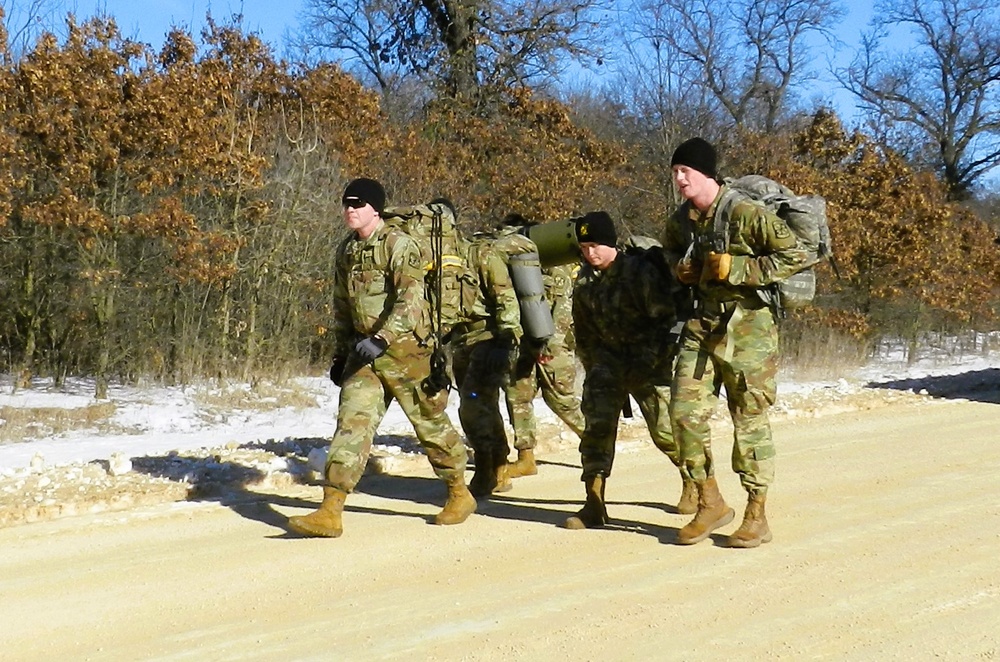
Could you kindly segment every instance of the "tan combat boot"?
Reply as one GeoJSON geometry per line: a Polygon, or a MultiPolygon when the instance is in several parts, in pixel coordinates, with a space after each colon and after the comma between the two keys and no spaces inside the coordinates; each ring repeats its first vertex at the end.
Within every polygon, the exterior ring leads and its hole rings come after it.
{"type": "Polygon", "coordinates": [[[567,518],[564,523],[565,528],[577,530],[581,529],[602,527],[608,523],[608,517],[604,500],[605,485],[604,476],[598,475],[585,480],[586,500],[583,508],[574,515],[567,518]]]}
{"type": "Polygon", "coordinates": [[[766,495],[762,493],[756,494],[751,493],[749,497],[742,525],[728,538],[728,546],[738,548],[753,548],[772,540],[772,535],[765,516],[765,507],[766,495]]]}
{"type": "Polygon", "coordinates": [[[495,485],[492,490],[494,493],[510,491],[513,487],[509,474],[509,465],[505,452],[502,456],[498,454],[494,459],[494,469],[495,485]]]}
{"type": "Polygon", "coordinates": [[[677,503],[676,509],[679,514],[695,514],[698,509],[698,492],[696,483],[692,480],[682,478],[682,492],[677,503]]]}
{"type": "Polygon", "coordinates": [[[694,519],[681,529],[678,535],[678,542],[685,545],[698,543],[705,539],[716,529],[727,524],[733,520],[735,514],[732,508],[727,506],[718,488],[715,478],[711,477],[704,482],[696,483],[699,493],[698,509],[694,519]]]}
{"type": "Polygon", "coordinates": [[[464,479],[460,474],[447,481],[448,497],[443,509],[435,518],[434,523],[440,525],[450,525],[462,523],[476,510],[477,506],[476,500],[465,484],[464,479]]]}
{"type": "Polygon", "coordinates": [[[520,449],[518,452],[518,457],[517,461],[508,465],[508,475],[511,479],[515,478],[533,475],[537,475],[537,468],[535,459],[533,449],[520,449]]]}
{"type": "Polygon", "coordinates": [[[294,531],[305,536],[335,538],[342,535],[342,513],[347,493],[337,488],[323,486],[324,498],[318,510],[303,516],[294,516],[289,518],[288,525],[294,531]]]}

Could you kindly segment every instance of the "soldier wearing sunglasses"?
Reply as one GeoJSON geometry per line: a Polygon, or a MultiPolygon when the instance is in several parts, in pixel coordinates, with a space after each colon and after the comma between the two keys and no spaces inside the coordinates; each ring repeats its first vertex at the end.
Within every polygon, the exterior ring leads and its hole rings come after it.
{"type": "Polygon", "coordinates": [[[329,376],[341,389],[336,431],[330,446],[325,469],[324,499],[317,511],[288,519],[290,528],[307,536],[338,537],[342,534],[342,512],[346,498],[364,474],[375,432],[391,400],[396,399],[413,426],[435,472],[449,487],[444,509],[433,519],[435,524],[459,524],[476,510],[476,501],[467,488],[464,478],[467,460],[466,448],[446,413],[448,390],[429,396],[419,385],[431,372],[431,350],[425,342],[430,336],[430,309],[423,290],[423,272],[418,245],[401,230],[388,227],[380,217],[386,202],[385,190],[376,180],[361,178],[349,182],[342,197],[344,225],[352,231],[337,251],[333,307],[334,360],[329,376]]]}

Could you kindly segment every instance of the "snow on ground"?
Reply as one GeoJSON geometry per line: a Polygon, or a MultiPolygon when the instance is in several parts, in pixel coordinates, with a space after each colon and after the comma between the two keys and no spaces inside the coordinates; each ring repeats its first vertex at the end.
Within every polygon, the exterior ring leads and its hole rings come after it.
{"type": "MultiPolygon", "coordinates": [[[[223,387],[209,383],[180,387],[115,385],[104,402],[93,399],[94,385],[90,380],[69,380],[60,389],[41,379],[30,390],[13,390],[11,377],[0,376],[0,526],[162,501],[213,497],[312,480],[335,426],[338,389],[323,377],[302,377],[286,385],[253,390],[243,385],[223,387]],[[53,423],[62,411],[76,423],[53,423]],[[31,424],[28,409],[39,413],[39,424],[31,424]],[[9,433],[18,417],[19,435],[9,433]],[[80,413],[95,410],[91,417],[80,413]]],[[[779,377],[779,398],[772,417],[812,416],[907,397],[971,398],[1000,403],[1000,352],[962,352],[949,345],[926,350],[920,360],[907,364],[900,351],[888,351],[877,360],[824,380],[801,380],[791,370],[779,377]]],[[[416,463],[425,464],[410,426],[398,406],[393,403],[379,429],[369,469],[373,472],[393,472],[416,463]]],[[[539,451],[574,446],[578,442],[539,399],[535,407],[539,422],[539,451]]],[[[623,421],[622,439],[643,438],[642,420],[623,421]]],[[[449,416],[457,423],[457,394],[451,393],[449,416]]],[[[725,427],[727,417],[721,405],[714,424],[725,427]]]]}

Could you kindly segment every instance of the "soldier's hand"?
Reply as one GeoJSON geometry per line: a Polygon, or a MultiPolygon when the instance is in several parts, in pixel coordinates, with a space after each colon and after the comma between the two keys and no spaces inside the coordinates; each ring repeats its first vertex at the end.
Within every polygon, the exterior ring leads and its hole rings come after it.
{"type": "Polygon", "coordinates": [[[706,274],[711,280],[726,281],[730,273],[732,260],[732,256],[727,253],[720,253],[710,252],[707,257],[705,267],[706,274]]]}
{"type": "Polygon", "coordinates": [[[377,335],[373,335],[360,340],[355,346],[355,351],[362,360],[366,363],[371,363],[376,359],[384,354],[387,349],[388,343],[384,339],[377,335]]]}
{"type": "Polygon", "coordinates": [[[674,271],[679,282],[685,285],[693,285],[698,283],[700,276],[700,270],[692,261],[686,260],[680,260],[677,264],[674,271]]]}
{"type": "Polygon", "coordinates": [[[533,361],[541,364],[545,364],[552,358],[548,348],[548,339],[540,339],[530,338],[522,343],[522,353],[526,352],[529,353],[533,361]]]}
{"type": "Polygon", "coordinates": [[[544,341],[535,355],[535,360],[538,365],[547,365],[553,358],[552,352],[550,350],[548,342],[544,341]]]}
{"type": "Polygon", "coordinates": [[[499,373],[506,374],[511,372],[512,368],[511,364],[515,350],[511,343],[504,341],[500,341],[495,343],[493,347],[489,349],[484,358],[484,363],[483,367],[490,373],[499,373]]]}
{"type": "Polygon", "coordinates": [[[347,360],[345,356],[334,356],[330,371],[330,379],[337,387],[342,386],[342,383],[347,360]]]}

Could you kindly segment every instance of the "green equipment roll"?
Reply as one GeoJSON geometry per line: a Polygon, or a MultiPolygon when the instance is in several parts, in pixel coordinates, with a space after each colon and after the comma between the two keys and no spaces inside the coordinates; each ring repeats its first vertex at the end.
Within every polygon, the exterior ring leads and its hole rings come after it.
{"type": "Polygon", "coordinates": [[[548,222],[530,226],[525,229],[525,233],[532,242],[537,246],[540,263],[543,268],[576,262],[581,259],[576,233],[576,222],[572,220],[548,222]]]}
{"type": "Polygon", "coordinates": [[[512,281],[519,303],[522,327],[526,335],[536,340],[544,340],[554,335],[555,329],[550,305],[546,299],[539,258],[536,252],[509,256],[509,269],[512,281]]]}

